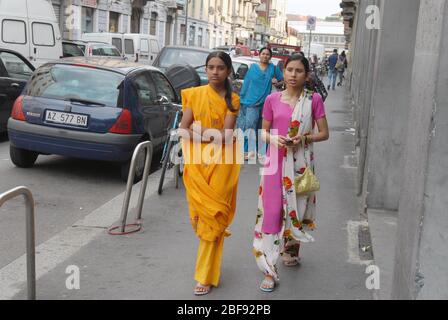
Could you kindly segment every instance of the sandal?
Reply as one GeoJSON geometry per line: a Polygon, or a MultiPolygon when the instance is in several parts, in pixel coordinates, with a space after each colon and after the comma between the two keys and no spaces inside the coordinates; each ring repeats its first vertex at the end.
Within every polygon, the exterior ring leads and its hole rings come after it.
{"type": "Polygon", "coordinates": [[[287,248],[287,250],[283,253],[282,258],[283,262],[285,266],[290,267],[298,265],[301,259],[300,258],[298,255],[298,250],[294,252],[293,247],[289,248],[287,248]]]}
{"type": "Polygon", "coordinates": [[[300,258],[298,257],[291,257],[291,259],[283,259],[283,262],[285,266],[290,267],[298,265],[300,261],[300,258]]]}
{"type": "Polygon", "coordinates": [[[273,278],[268,276],[264,278],[260,286],[260,290],[264,292],[270,292],[274,291],[275,286],[275,282],[273,278]]]}
{"type": "Polygon", "coordinates": [[[198,296],[200,296],[208,294],[211,290],[211,285],[205,286],[204,286],[199,283],[198,283],[195,288],[194,290],[194,294],[198,296]]]}

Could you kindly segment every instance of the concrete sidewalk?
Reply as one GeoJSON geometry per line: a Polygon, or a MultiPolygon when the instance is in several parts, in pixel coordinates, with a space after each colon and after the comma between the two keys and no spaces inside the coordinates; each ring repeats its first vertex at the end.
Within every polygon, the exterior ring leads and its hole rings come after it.
{"type": "MultiPolygon", "coordinates": [[[[330,140],[315,146],[317,174],[321,183],[317,207],[317,229],[314,234],[316,242],[301,246],[302,264],[293,268],[280,267],[280,284],[272,294],[263,293],[258,289],[262,276],[256,266],[252,251],[252,237],[256,214],[259,177],[257,165],[246,165],[242,167],[239,186],[237,210],[234,221],[230,228],[233,235],[225,240],[220,286],[204,297],[196,298],[193,294],[194,282],[193,278],[198,242],[189,223],[188,212],[184,189],[175,189],[172,180],[167,181],[163,196],[156,195],[158,173],[151,175],[143,210],[143,230],[136,234],[125,236],[110,236],[101,228],[108,227],[120,217],[122,195],[94,211],[95,219],[87,219],[71,228],[70,232],[79,229],[87,230],[91,237],[58,262],[46,267],[47,259],[43,254],[44,249],[37,248],[38,254],[36,259],[38,268],[37,299],[242,299],[372,299],[372,292],[366,289],[365,282],[367,275],[364,268],[368,262],[359,259],[357,227],[360,219],[358,200],[355,195],[355,168],[349,163],[353,155],[353,133],[350,129],[352,117],[345,99],[345,90],[338,87],[338,91],[331,91],[326,103],[327,116],[330,127],[330,140]],[[70,290],[66,289],[66,267],[76,265],[80,270],[80,290],[70,290]]],[[[26,283],[20,283],[19,291],[12,299],[26,299],[26,283]]],[[[131,209],[128,222],[134,215],[131,209]]],[[[139,191],[137,187],[133,192],[137,196],[139,191]]],[[[53,241],[58,245],[63,240],[53,241]]],[[[51,255],[52,250],[48,249],[47,254],[51,255]]]]}

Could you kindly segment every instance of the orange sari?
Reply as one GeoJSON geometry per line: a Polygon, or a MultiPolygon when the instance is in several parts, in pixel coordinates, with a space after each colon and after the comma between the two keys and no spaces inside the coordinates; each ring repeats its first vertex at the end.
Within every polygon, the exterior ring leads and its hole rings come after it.
{"type": "MultiPolygon", "coordinates": [[[[218,146],[219,153],[206,151],[211,148],[208,143],[198,143],[184,140],[181,145],[184,151],[185,165],[183,178],[186,191],[186,195],[189,206],[190,221],[196,234],[200,240],[196,269],[195,279],[203,285],[213,285],[217,287],[219,280],[223,242],[223,238],[230,235],[226,228],[231,224],[235,213],[237,190],[240,169],[240,165],[236,163],[238,148],[235,143],[228,145],[218,146]],[[220,158],[220,161],[206,163],[202,160],[199,164],[193,159],[199,151],[202,155],[199,159],[208,159],[207,154],[220,158]],[[226,165],[224,161],[226,152],[232,152],[231,163],[226,165]]],[[[225,100],[208,85],[182,90],[182,101],[183,109],[192,108],[195,122],[200,122],[203,127],[219,129],[223,129],[226,115],[231,114],[237,116],[238,111],[232,112],[228,110],[225,100]]],[[[232,104],[235,109],[239,109],[239,98],[236,94],[232,94],[232,104]]]]}

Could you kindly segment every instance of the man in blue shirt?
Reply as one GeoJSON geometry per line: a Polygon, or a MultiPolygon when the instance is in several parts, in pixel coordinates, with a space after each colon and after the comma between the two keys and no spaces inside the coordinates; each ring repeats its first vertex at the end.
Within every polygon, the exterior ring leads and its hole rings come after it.
{"type": "Polygon", "coordinates": [[[337,74],[336,66],[338,59],[338,53],[337,49],[334,49],[333,53],[329,58],[329,74],[328,72],[329,83],[327,89],[330,90],[330,84],[332,88],[334,90],[335,90],[337,74]]]}

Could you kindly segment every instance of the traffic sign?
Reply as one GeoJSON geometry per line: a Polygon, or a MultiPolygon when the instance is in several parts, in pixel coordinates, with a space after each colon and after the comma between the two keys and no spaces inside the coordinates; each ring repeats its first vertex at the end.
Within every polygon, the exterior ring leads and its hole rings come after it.
{"type": "Polygon", "coordinates": [[[308,16],[307,21],[307,30],[314,31],[316,26],[316,17],[314,16],[308,16]]]}

